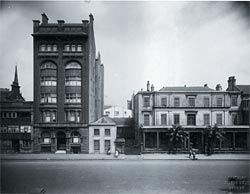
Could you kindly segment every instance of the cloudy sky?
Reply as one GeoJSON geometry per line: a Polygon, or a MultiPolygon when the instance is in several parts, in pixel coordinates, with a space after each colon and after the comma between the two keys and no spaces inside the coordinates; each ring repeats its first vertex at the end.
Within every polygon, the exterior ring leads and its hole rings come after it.
{"type": "Polygon", "coordinates": [[[147,80],[154,84],[156,91],[165,86],[194,86],[207,84],[213,89],[219,82],[225,90],[228,77],[234,75],[238,84],[250,84],[250,45],[249,8],[247,3],[219,2],[128,2],[97,2],[93,1],[77,2],[4,2],[0,1],[0,88],[9,88],[13,80],[15,64],[18,66],[19,82],[24,97],[28,100],[33,100],[33,71],[32,34],[32,20],[37,19],[41,20],[41,13],[45,12],[49,18],[49,22],[56,22],[60,19],[70,22],[79,23],[88,18],[89,13],[94,14],[94,26],[97,51],[101,52],[102,61],[105,67],[105,104],[126,106],[126,100],[142,88],[145,89],[147,80]]]}

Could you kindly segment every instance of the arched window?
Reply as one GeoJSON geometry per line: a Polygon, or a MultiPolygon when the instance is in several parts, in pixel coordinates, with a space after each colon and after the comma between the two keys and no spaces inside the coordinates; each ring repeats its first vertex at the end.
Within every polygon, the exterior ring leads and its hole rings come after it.
{"type": "Polygon", "coordinates": [[[66,85],[65,102],[68,103],[81,103],[81,87],[80,87],[82,82],[81,71],[81,66],[79,63],[75,62],[69,62],[65,67],[65,87],[66,85]],[[70,88],[71,86],[72,88],[72,89],[70,88]],[[76,88],[77,87],[79,88],[76,88]]]}
{"type": "Polygon", "coordinates": [[[81,69],[81,65],[76,62],[71,62],[67,64],[65,68],[66,69],[81,69]]]}
{"type": "MultiPolygon", "coordinates": [[[[50,61],[45,61],[47,62],[42,63],[40,67],[41,73],[40,81],[40,85],[43,87],[56,87],[57,85],[57,68],[56,64],[50,61]]],[[[50,88],[47,89],[43,90],[43,91],[40,96],[41,96],[40,101],[42,103],[56,103],[57,101],[57,95],[55,91],[57,90],[52,90],[53,91],[52,93],[50,88]]]]}
{"type": "Polygon", "coordinates": [[[42,64],[40,69],[42,70],[43,69],[57,69],[57,66],[52,62],[48,61],[42,64]]]}

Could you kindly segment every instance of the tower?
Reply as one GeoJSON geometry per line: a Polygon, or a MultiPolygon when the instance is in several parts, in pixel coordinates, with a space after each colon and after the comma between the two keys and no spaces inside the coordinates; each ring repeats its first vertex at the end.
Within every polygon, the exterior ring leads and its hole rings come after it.
{"type": "MultiPolygon", "coordinates": [[[[42,23],[38,20],[33,20],[33,34],[34,68],[34,106],[35,144],[35,150],[38,152],[42,151],[47,152],[54,152],[58,150],[65,150],[68,152],[88,152],[88,130],[87,125],[96,120],[101,116],[99,112],[103,112],[96,102],[99,94],[96,80],[100,64],[96,62],[96,52],[93,25],[94,18],[92,14],[89,15],[89,20],[82,20],[82,23],[66,23],[62,20],[58,20],[57,23],[49,23],[48,17],[43,12],[42,17],[42,23]]],[[[99,98],[103,104],[103,99],[99,98]]]]}

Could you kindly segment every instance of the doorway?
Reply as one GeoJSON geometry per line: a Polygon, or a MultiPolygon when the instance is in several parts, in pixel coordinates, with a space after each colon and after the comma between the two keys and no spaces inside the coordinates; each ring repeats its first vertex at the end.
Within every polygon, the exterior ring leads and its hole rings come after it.
{"type": "Polygon", "coordinates": [[[12,139],[12,147],[14,152],[20,152],[20,147],[19,140],[14,139],[13,141],[12,139]]]}
{"type": "Polygon", "coordinates": [[[66,134],[63,132],[58,132],[57,135],[57,150],[66,150],[66,134]]]}

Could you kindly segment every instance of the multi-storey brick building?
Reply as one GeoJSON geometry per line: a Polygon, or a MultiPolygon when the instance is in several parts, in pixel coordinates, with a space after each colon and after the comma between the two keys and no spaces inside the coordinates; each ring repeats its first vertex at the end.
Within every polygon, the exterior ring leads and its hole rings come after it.
{"type": "Polygon", "coordinates": [[[0,116],[0,142],[1,152],[32,152],[32,115],[33,103],[29,101],[25,101],[25,100],[20,92],[20,87],[18,81],[17,66],[15,70],[15,75],[11,90],[4,88],[0,90],[0,108],[1,112],[0,116]]]}
{"type": "Polygon", "coordinates": [[[104,67],[101,63],[99,54],[96,60],[96,52],[93,25],[93,17],[90,13],[89,21],[83,19],[82,23],[66,23],[62,20],[58,20],[58,23],[49,23],[46,15],[42,13],[42,23],[38,20],[33,20],[33,26],[34,72],[34,152],[54,152],[58,150],[66,150],[66,152],[77,152],[88,153],[88,124],[95,121],[102,116],[103,108],[104,67]]]}
{"type": "Polygon", "coordinates": [[[202,151],[204,150],[204,129],[208,126],[214,126],[216,123],[220,129],[221,127],[225,133],[224,138],[216,143],[216,150],[246,150],[248,146],[249,125],[239,125],[239,109],[241,102],[241,94],[239,90],[234,90],[235,85],[235,81],[234,77],[230,77],[228,81],[228,87],[227,91],[223,91],[219,83],[214,90],[205,85],[202,87],[164,87],[158,91],[154,91],[154,87],[149,85],[149,81],[147,84],[147,90],[138,92],[134,97],[134,116],[136,129],[135,132],[137,143],[142,145],[142,151],[157,151],[168,150],[170,138],[169,132],[173,125],[181,125],[184,130],[188,132],[188,137],[179,148],[186,151],[189,147],[191,141],[194,147],[202,151]]]}

